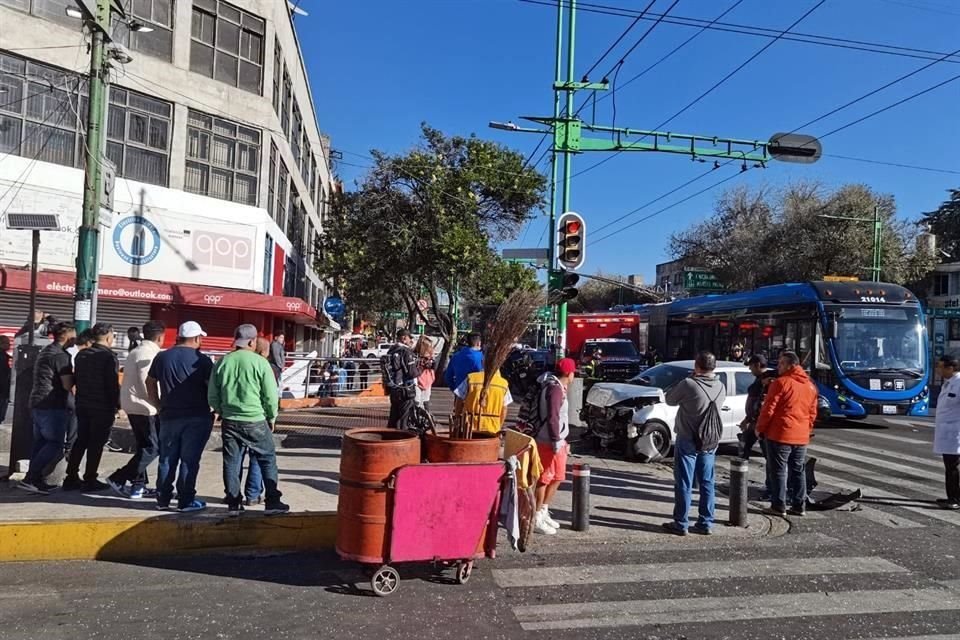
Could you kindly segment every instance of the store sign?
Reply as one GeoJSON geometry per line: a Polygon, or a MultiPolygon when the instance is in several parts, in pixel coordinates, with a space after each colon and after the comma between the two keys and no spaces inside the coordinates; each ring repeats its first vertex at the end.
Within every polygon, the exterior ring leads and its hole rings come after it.
{"type": "Polygon", "coordinates": [[[684,271],[684,288],[688,290],[722,291],[727,288],[717,279],[716,275],[709,271],[684,271]]]}

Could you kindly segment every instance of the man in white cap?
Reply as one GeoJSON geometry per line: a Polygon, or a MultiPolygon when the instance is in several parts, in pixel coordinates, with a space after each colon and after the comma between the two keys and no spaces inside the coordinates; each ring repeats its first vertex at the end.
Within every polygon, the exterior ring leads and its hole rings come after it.
{"type": "Polygon", "coordinates": [[[234,351],[219,360],[210,379],[208,399],[211,407],[222,419],[221,431],[223,455],[223,474],[229,515],[238,515],[244,510],[240,484],[241,468],[244,452],[249,453],[252,463],[260,466],[265,492],[265,515],[286,513],[290,508],[280,500],[282,495],[278,488],[278,473],[273,432],[278,410],[277,386],[270,364],[256,352],[258,331],[254,325],[244,323],[235,329],[234,351]]]}
{"type": "Polygon", "coordinates": [[[176,478],[177,509],[182,512],[199,511],[206,508],[206,503],[196,498],[196,486],[201,456],[212,431],[213,417],[207,398],[208,383],[213,366],[211,359],[200,351],[202,339],[207,335],[196,321],[187,321],[180,325],[175,346],[156,355],[150,368],[146,384],[153,394],[159,393],[160,402],[159,421],[160,454],[157,484],[157,509],[170,510],[176,478]]]}

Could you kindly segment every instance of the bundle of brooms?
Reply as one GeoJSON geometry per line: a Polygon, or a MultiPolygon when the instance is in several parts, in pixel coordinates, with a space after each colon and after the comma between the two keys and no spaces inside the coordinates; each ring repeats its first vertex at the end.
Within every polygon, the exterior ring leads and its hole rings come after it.
{"type": "MultiPolygon", "coordinates": [[[[528,290],[516,290],[500,305],[491,323],[491,328],[485,340],[484,369],[484,383],[479,400],[480,407],[485,405],[490,384],[508,357],[514,345],[525,332],[537,309],[543,302],[542,293],[528,290]]],[[[451,418],[450,438],[470,439],[478,425],[479,416],[468,416],[465,412],[451,418]]]]}

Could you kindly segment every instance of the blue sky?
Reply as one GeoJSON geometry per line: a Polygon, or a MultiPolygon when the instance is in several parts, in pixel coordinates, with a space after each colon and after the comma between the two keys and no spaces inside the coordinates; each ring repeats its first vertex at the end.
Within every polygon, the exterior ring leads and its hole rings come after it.
{"type": "MultiPolygon", "coordinates": [[[[359,155],[376,148],[397,154],[415,144],[422,120],[450,134],[477,134],[530,154],[541,136],[490,130],[486,123],[551,113],[556,9],[508,0],[432,0],[325,2],[302,0],[310,16],[297,18],[321,128],[332,136],[333,147],[345,153],[338,172],[349,187],[368,161],[359,155]]],[[[796,127],[925,64],[924,60],[780,41],[665,128],[678,132],[756,139],[796,127]]],[[[823,141],[825,153],[958,170],[960,84],[959,80],[830,137],[823,141]]],[[[765,38],[709,30],[642,79],[616,91],[617,125],[645,129],[655,128],[770,41],[765,38]]],[[[960,4],[945,0],[827,0],[793,31],[945,52],[956,50],[960,23],[960,4]]],[[[589,232],[703,173],[707,166],[676,155],[624,153],[573,180],[572,208],[584,215],[589,232]]],[[[858,181],[896,197],[901,217],[914,218],[945,200],[947,188],[960,186],[960,176],[825,158],[815,165],[771,164],[766,170],[752,170],[724,184],[783,185],[798,178],[818,180],[829,186],[858,181]]],[[[588,244],[586,271],[643,275],[651,282],[655,264],[666,260],[669,235],[709,215],[720,186],[597,244],[588,244]]],[[[808,133],[819,135],[960,73],[960,65],[943,62],[811,127],[808,133]]],[[[582,74],[633,20],[629,18],[578,12],[576,75],[582,74]]],[[[816,0],[745,0],[723,19],[728,22],[777,29],[785,28],[816,4],[816,0]]],[[[621,82],[635,75],[694,33],[690,27],[662,24],[626,59],[620,74],[621,82]]],[[[680,0],[671,15],[712,20],[736,0],[680,0]]],[[[632,222],[738,171],[732,164],[619,224],[632,222]]],[[[598,80],[652,23],[642,21],[594,74],[598,80]]],[[[547,225],[541,216],[509,246],[537,246],[547,225]]],[[[590,0],[597,3],[641,10],[648,0],[590,0]]],[[[574,158],[574,171],[582,170],[606,156],[592,152],[574,158]]],[[[611,99],[599,103],[596,122],[611,123],[611,99]]],[[[652,11],[665,11],[673,0],[657,0],[652,11]]]]}

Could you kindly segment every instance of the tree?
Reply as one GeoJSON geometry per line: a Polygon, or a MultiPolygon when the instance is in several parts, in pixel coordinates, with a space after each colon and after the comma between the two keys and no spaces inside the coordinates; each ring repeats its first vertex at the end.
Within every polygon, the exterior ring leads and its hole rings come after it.
{"type": "Polygon", "coordinates": [[[917,226],[897,218],[893,196],[877,194],[864,185],[845,185],[831,193],[816,183],[800,182],[788,186],[782,190],[738,188],[726,192],[717,200],[712,217],[672,236],[669,249],[674,257],[685,259],[690,265],[709,268],[724,284],[733,289],[748,289],[768,284],[822,279],[826,275],[851,275],[869,279],[873,253],[873,226],[866,222],[827,219],[824,215],[872,219],[874,207],[878,205],[883,226],[881,280],[897,283],[915,282],[932,267],[930,256],[914,251],[917,226]]]}
{"type": "Polygon", "coordinates": [[[935,211],[924,213],[921,221],[927,225],[932,233],[936,235],[938,248],[949,255],[948,260],[955,261],[960,260],[960,189],[949,189],[950,197],[938,207],[935,211]]]}
{"type": "Polygon", "coordinates": [[[536,280],[529,269],[506,263],[492,249],[495,242],[511,239],[543,203],[547,179],[534,168],[526,165],[523,156],[500,145],[474,137],[447,136],[424,124],[419,146],[397,157],[373,150],[374,165],[355,190],[340,199],[321,240],[321,275],[334,279],[351,308],[370,312],[384,312],[386,304],[406,312],[411,323],[421,321],[446,339],[440,368],[458,335],[449,300],[499,303],[515,288],[534,288],[536,280]],[[426,300],[427,309],[418,307],[418,300],[426,300]]]}
{"type": "Polygon", "coordinates": [[[625,282],[619,285],[615,282],[616,276],[606,276],[598,271],[597,278],[581,275],[581,284],[578,288],[578,295],[568,303],[568,312],[575,313],[605,311],[616,305],[642,304],[657,301],[658,297],[653,292],[647,293],[643,292],[625,282]]]}

